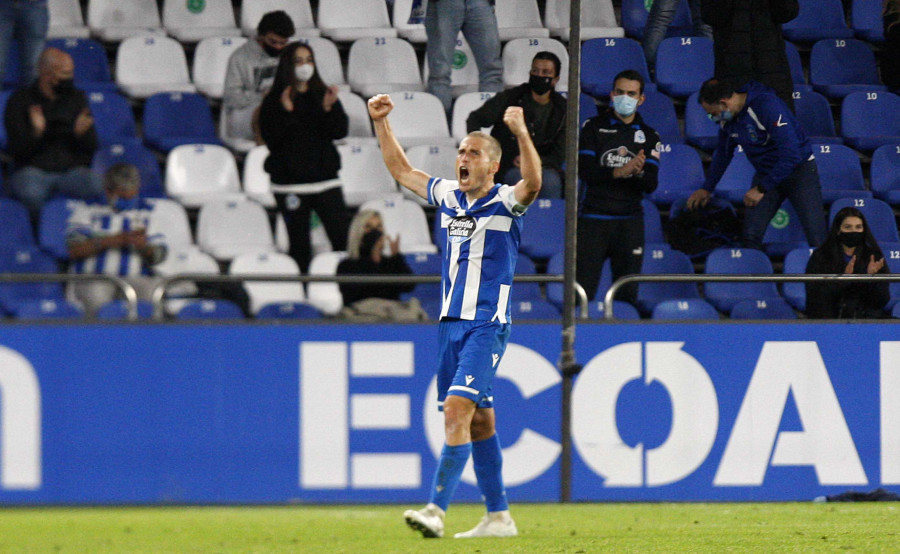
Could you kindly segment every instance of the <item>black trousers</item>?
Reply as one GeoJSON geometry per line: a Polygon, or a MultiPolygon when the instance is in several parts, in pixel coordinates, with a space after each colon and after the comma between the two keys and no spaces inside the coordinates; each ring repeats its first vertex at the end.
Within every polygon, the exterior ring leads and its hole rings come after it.
{"type": "Polygon", "coordinates": [[[310,231],[310,214],[314,209],[322,223],[334,251],[346,250],[349,216],[340,187],[335,187],[319,193],[312,194],[274,193],[278,210],[285,220],[290,242],[289,254],[298,264],[303,274],[307,274],[312,254],[310,231]]]}
{"type": "MultiPolygon", "coordinates": [[[[579,218],[578,223],[577,241],[576,280],[585,290],[589,300],[594,300],[596,295],[603,265],[607,258],[610,260],[613,281],[623,276],[640,273],[642,266],[644,238],[643,216],[636,216],[625,219],[598,219],[586,217],[579,218]]],[[[616,299],[634,304],[637,292],[637,286],[633,284],[622,288],[616,299]]]]}

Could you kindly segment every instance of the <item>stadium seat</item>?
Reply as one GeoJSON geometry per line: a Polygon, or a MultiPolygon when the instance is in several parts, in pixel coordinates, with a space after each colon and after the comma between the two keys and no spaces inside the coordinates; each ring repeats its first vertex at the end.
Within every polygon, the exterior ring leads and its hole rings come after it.
{"type": "MultiPolygon", "coordinates": [[[[543,300],[543,294],[541,290],[540,283],[532,282],[516,282],[512,290],[511,299],[520,301],[531,300],[543,300]]],[[[528,257],[520,254],[516,259],[516,265],[514,271],[514,275],[536,275],[537,271],[534,262],[528,257]]]]}
{"type": "MultiPolygon", "coordinates": [[[[580,25],[580,37],[581,41],[598,38],[617,38],[625,36],[625,30],[617,24],[615,11],[611,0],[582,0],[580,4],[581,8],[580,25]]],[[[547,0],[545,10],[546,26],[549,30],[551,35],[558,37],[563,41],[568,42],[570,38],[570,22],[571,0],[547,0]]],[[[541,36],[521,34],[517,36],[541,36]]]]}
{"type": "Polygon", "coordinates": [[[823,202],[827,205],[839,198],[852,197],[871,197],[872,193],[866,190],[859,156],[854,150],[846,146],[838,144],[812,145],[821,185],[823,202]]]}
{"type": "Polygon", "coordinates": [[[724,198],[733,204],[740,205],[743,203],[743,198],[752,183],[755,173],[755,169],[749,161],[742,149],[739,146],[735,151],[731,161],[719,181],[714,191],[715,195],[724,198]]]}
{"type": "Polygon", "coordinates": [[[261,205],[248,199],[241,200],[210,200],[201,206],[197,217],[196,242],[199,247],[219,261],[228,261],[242,254],[249,253],[274,252],[275,247],[273,234],[267,213],[261,205]]]}
{"type": "Polygon", "coordinates": [[[417,58],[414,49],[410,43],[402,39],[388,37],[364,38],[354,41],[349,50],[347,65],[347,78],[352,90],[365,98],[381,93],[391,93],[401,91],[422,91],[424,88],[417,58]]]}
{"type": "MultiPolygon", "coordinates": [[[[645,89],[645,101],[637,108],[645,122],[657,131],[663,143],[670,144],[684,142],[680,129],[674,104],[670,97],[654,89],[645,89]]],[[[648,145],[649,149],[654,145],[648,145]]]]}
{"type": "Polygon", "coordinates": [[[56,298],[57,299],[35,299],[23,302],[17,307],[14,317],[20,320],[37,320],[78,319],[83,317],[84,313],[80,308],[65,300],[56,298]]]}
{"type": "Polygon", "coordinates": [[[205,320],[209,319],[222,320],[235,320],[244,319],[244,314],[238,305],[228,300],[220,299],[204,299],[190,302],[185,305],[176,313],[176,320],[194,320],[198,319],[205,320]]]}
{"type": "MultiPolygon", "coordinates": [[[[234,257],[228,269],[229,275],[256,275],[260,274],[271,275],[299,276],[301,272],[295,260],[288,255],[275,252],[247,252],[234,257]]],[[[251,314],[256,315],[264,305],[276,303],[286,303],[303,302],[306,298],[302,282],[244,281],[243,287],[249,297],[251,314]]]]}
{"type": "Polygon", "coordinates": [[[49,16],[49,24],[47,34],[47,39],[66,38],[88,38],[90,35],[90,30],[85,24],[80,0],[48,0],[47,4],[49,16]]]}
{"type": "Polygon", "coordinates": [[[381,215],[385,234],[391,237],[399,236],[400,240],[399,246],[401,253],[427,252],[437,252],[437,248],[432,241],[429,231],[427,219],[423,208],[417,202],[404,198],[402,194],[398,192],[376,199],[370,200],[359,206],[359,210],[377,210],[381,215]]]}
{"type": "Polygon", "coordinates": [[[828,100],[822,94],[812,91],[805,91],[795,90],[793,94],[794,112],[811,142],[822,143],[843,144],[843,139],[836,134],[834,120],[828,100]]]}
{"type": "Polygon", "coordinates": [[[882,13],[883,9],[883,0],[852,0],[851,11],[851,25],[857,38],[871,43],[878,44],[883,43],[885,39],[882,13]]]}
{"type": "MultiPolygon", "coordinates": [[[[900,274],[900,244],[884,242],[879,245],[882,247],[885,261],[891,274],[900,274]]],[[[900,302],[900,283],[896,282],[889,283],[889,300],[884,309],[892,310],[892,314],[896,314],[897,307],[900,302]]]]}
{"type": "Polygon", "coordinates": [[[689,299],[665,300],[657,304],[654,308],[651,317],[654,320],[719,320],[719,314],[713,306],[704,300],[699,298],[689,299]]]}
{"type": "MultiPolygon", "coordinates": [[[[637,290],[636,303],[641,313],[651,315],[656,305],[665,300],[678,299],[700,299],[697,283],[693,282],[666,282],[664,283],[638,283],[637,290]]],[[[687,255],[680,251],[669,249],[645,250],[642,263],[641,274],[694,274],[693,263],[687,255]]]]}
{"type": "Polygon", "coordinates": [[[893,144],[900,143],[900,95],[884,92],[855,92],[847,95],[843,100],[841,110],[841,133],[847,144],[855,149],[868,153],[885,144],[893,144]]]}
{"type": "Polygon", "coordinates": [[[835,201],[830,207],[828,217],[829,228],[838,211],[844,207],[855,207],[863,213],[878,243],[889,242],[900,242],[896,220],[892,208],[886,203],[876,198],[842,198],[835,201]]]}
{"type": "MultiPolygon", "coordinates": [[[[643,0],[621,0],[621,15],[622,25],[627,36],[638,40],[642,39],[649,13],[650,5],[643,0]]],[[[682,0],[667,33],[667,37],[682,36],[688,36],[692,34],[692,26],[691,15],[687,0],[682,0]]]]}
{"type": "Polygon", "coordinates": [[[162,0],[162,13],[163,25],[167,32],[182,43],[194,43],[209,37],[239,37],[241,33],[236,24],[234,10],[232,4],[229,0],[206,0],[202,2],[187,2],[183,0],[162,0]]]}
{"type": "Polygon", "coordinates": [[[841,0],[799,0],[799,13],[797,17],[782,26],[782,31],[786,40],[797,42],[813,42],[823,39],[832,38],[837,39],[841,38],[846,39],[853,37],[853,30],[848,27],[844,17],[844,12],[841,0]]]}
{"type": "Polygon", "coordinates": [[[231,152],[222,146],[214,145],[195,144],[178,146],[169,152],[166,163],[165,188],[167,195],[189,208],[197,208],[207,200],[235,199],[243,197],[236,162],[231,152]]]}
{"type": "Polygon", "coordinates": [[[116,84],[112,81],[109,63],[106,52],[102,44],[90,38],[61,38],[48,40],[45,46],[57,48],[66,52],[72,57],[75,68],[74,81],[77,88],[89,91],[101,90],[106,91],[116,91],[116,84]]]}
{"type": "Polygon", "coordinates": [[[496,94],[492,92],[474,92],[462,94],[454,100],[453,109],[451,119],[451,135],[457,141],[461,141],[467,134],[467,125],[466,121],[470,113],[482,106],[485,102],[496,94]]]}
{"type": "MultiPolygon", "coordinates": [[[[440,276],[442,272],[442,255],[439,253],[417,252],[404,255],[407,264],[415,275],[435,275],[440,276]]],[[[439,281],[431,283],[417,283],[411,292],[401,294],[402,299],[406,299],[414,297],[419,299],[423,306],[433,300],[441,298],[441,284],[439,281]]],[[[430,312],[429,316],[434,316],[430,312]]]]}
{"type": "MultiPolygon", "coordinates": [[[[455,98],[464,94],[478,92],[479,88],[479,75],[476,60],[472,50],[461,32],[457,39],[451,71],[451,94],[455,98]]],[[[423,73],[423,82],[427,84],[429,76],[429,66],[428,57],[426,51],[423,73]]]]}
{"type": "Polygon", "coordinates": [[[213,99],[222,99],[228,61],[234,51],[247,42],[245,37],[209,37],[201,40],[195,48],[193,59],[193,80],[199,92],[213,99]]]}
{"type": "MultiPolygon", "coordinates": [[[[319,2],[317,17],[318,27],[322,34],[337,42],[352,42],[362,38],[372,39],[382,37],[397,37],[397,30],[391,27],[386,3],[382,0],[329,0],[324,2],[319,2]]],[[[382,59],[382,65],[386,65],[388,58],[382,59]]]]}
{"type": "Polygon", "coordinates": [[[812,85],[808,84],[804,71],[803,65],[797,46],[788,41],[784,41],[785,49],[792,78],[794,91],[798,91],[811,92],[813,89],[812,85]]]}
{"type": "MultiPolygon", "coordinates": [[[[594,299],[588,299],[588,301],[597,300],[602,301],[606,292],[611,284],[611,265],[608,258],[602,266],[596,294],[594,299]]],[[[548,300],[561,310],[563,306],[564,291],[562,283],[548,283],[546,286],[546,296],[548,300]]],[[[564,273],[564,251],[559,251],[552,256],[547,263],[546,273],[552,275],[564,273]]],[[[576,295],[576,303],[579,301],[576,295]]]]}
{"type": "Polygon", "coordinates": [[[264,306],[254,315],[258,319],[300,320],[319,319],[323,318],[323,314],[313,306],[305,302],[285,302],[283,303],[271,303],[264,306]]]}
{"type": "Polygon", "coordinates": [[[368,109],[365,100],[355,93],[348,90],[340,90],[338,96],[339,101],[348,117],[348,135],[342,140],[350,140],[361,139],[370,140],[374,139],[374,134],[372,129],[371,120],[368,114],[368,109]]]}
{"type": "Polygon", "coordinates": [[[685,101],[685,114],[684,118],[685,132],[685,138],[687,143],[698,147],[706,151],[710,151],[714,150],[718,142],[718,138],[719,126],[710,120],[707,116],[707,114],[698,101],[699,93],[694,93],[685,101]]]}
{"type": "Polygon", "coordinates": [[[125,39],[120,43],[116,54],[115,69],[116,82],[122,91],[131,98],[144,99],[159,92],[181,92],[190,93],[196,90],[189,77],[187,61],[183,47],[176,40],[162,36],[135,36],[125,39]]]}
{"type": "Polygon", "coordinates": [[[802,247],[808,247],[806,235],[795,210],[790,201],[785,200],[779,209],[770,221],[762,239],[763,248],[768,255],[773,258],[782,258],[792,250],[802,247]]]}
{"type": "Polygon", "coordinates": [[[147,198],[147,202],[153,210],[147,231],[148,236],[161,236],[164,244],[170,248],[192,245],[193,241],[189,217],[184,207],[176,201],[166,198],[147,198]]]}
{"type": "MultiPolygon", "coordinates": [[[[709,275],[718,274],[772,274],[773,270],[771,262],[764,252],[758,250],[742,248],[719,248],[711,252],[706,259],[705,268],[705,273],[709,275]]],[[[732,308],[742,300],[766,300],[774,298],[780,298],[774,282],[706,282],[704,288],[705,298],[720,311],[724,313],[730,313],[732,308]]]]}
{"type": "Polygon", "coordinates": [[[636,70],[644,77],[646,93],[656,89],[650,77],[641,44],[636,40],[628,38],[619,38],[611,39],[598,38],[585,41],[582,46],[581,81],[581,88],[583,92],[599,99],[608,98],[613,86],[614,77],[623,70],[630,69],[636,70]]]}
{"type": "MultiPolygon", "coordinates": [[[[124,300],[113,300],[100,307],[95,314],[95,318],[106,320],[125,320],[128,316],[128,303],[124,300]]],[[[138,319],[150,319],[153,315],[153,304],[145,300],[138,300],[137,307],[138,319]]]]}
{"type": "MultiPolygon", "coordinates": [[[[418,145],[407,149],[406,154],[410,164],[428,175],[450,179],[456,179],[455,161],[456,157],[456,149],[446,145],[418,145]]],[[[401,192],[406,198],[410,199],[423,206],[428,206],[427,200],[403,187],[401,192]]]]}
{"type": "Polygon", "coordinates": [[[456,146],[456,141],[450,135],[445,111],[439,99],[434,95],[423,92],[410,92],[399,92],[393,96],[394,107],[391,113],[391,126],[396,137],[402,147],[407,148],[422,144],[438,144],[452,146],[456,146]]]}
{"type": "Polygon", "coordinates": [[[248,151],[243,164],[242,182],[244,194],[249,198],[256,201],[266,208],[270,209],[276,207],[274,196],[271,191],[270,175],[264,168],[265,161],[269,154],[268,146],[258,145],[248,151]]]}
{"type": "Polygon", "coordinates": [[[651,199],[657,204],[667,206],[677,200],[688,196],[701,187],[704,181],[704,175],[702,161],[699,155],[693,147],[681,144],[666,144],[660,156],[658,187],[651,195],[651,199]]]}
{"type": "Polygon", "coordinates": [[[296,40],[309,46],[314,53],[315,58],[316,68],[325,85],[337,85],[341,91],[349,91],[350,87],[345,77],[340,53],[335,43],[324,37],[311,36],[298,38],[296,40]]]}
{"type": "Polygon", "coordinates": [[[88,25],[93,35],[106,42],[118,42],[133,37],[148,35],[164,36],[165,32],[162,28],[161,21],[156,0],[130,0],[126,2],[119,0],[89,0],[87,4],[87,19],[88,25]]]}
{"type": "Polygon", "coordinates": [[[871,189],[875,196],[893,206],[900,206],[900,143],[883,145],[876,149],[872,155],[870,169],[870,181],[871,189]]]}
{"type": "MultiPolygon", "coordinates": [[[[533,37],[546,38],[550,36],[550,31],[542,25],[537,0],[500,0],[495,3],[495,11],[500,40],[504,42],[521,37],[533,37]]],[[[591,24],[586,19],[582,19],[582,24],[586,27],[591,24]]],[[[398,2],[395,1],[395,9],[398,2]]]]}
{"type": "Polygon", "coordinates": [[[513,298],[510,304],[511,312],[511,318],[515,321],[519,320],[542,319],[547,319],[558,320],[561,316],[560,312],[554,305],[547,301],[539,299],[534,299],[520,300],[513,298]]]}
{"type": "Polygon", "coordinates": [[[732,309],[730,315],[731,319],[744,320],[792,320],[797,319],[797,315],[789,304],[784,299],[778,298],[769,298],[758,300],[744,300],[737,303],[732,309]]]}
{"type": "Polygon", "coordinates": [[[117,143],[133,145],[140,144],[140,140],[137,135],[137,127],[131,105],[125,97],[114,91],[90,91],[86,93],[91,112],[94,119],[94,125],[100,144],[110,144],[117,143]]]}
{"type": "Polygon", "coordinates": [[[380,149],[376,143],[355,143],[341,144],[337,146],[341,161],[341,167],[339,172],[345,204],[354,209],[369,200],[379,198],[385,195],[397,192],[397,187],[394,180],[384,164],[380,149]]]}
{"type": "Polygon", "coordinates": [[[94,153],[92,164],[92,169],[99,174],[103,174],[113,165],[117,163],[130,163],[137,167],[141,181],[140,195],[145,198],[165,197],[160,167],[155,155],[140,143],[125,141],[127,142],[103,144],[94,153]]]}
{"type": "Polygon", "coordinates": [[[0,250],[29,247],[37,245],[27,209],[18,201],[12,198],[0,197],[0,220],[2,224],[0,228],[0,250]]]}
{"type": "MultiPolygon", "coordinates": [[[[307,294],[308,302],[315,307],[326,316],[332,316],[338,314],[343,306],[342,295],[336,282],[309,282],[307,288],[307,294]]],[[[343,251],[317,253],[312,259],[308,271],[309,275],[336,275],[337,266],[348,254],[343,251]]]]}
{"type": "MultiPolygon", "coordinates": [[[[423,44],[427,42],[427,37],[424,22],[424,16],[420,22],[410,23],[410,17],[413,0],[393,0],[392,14],[393,28],[396,29],[398,36],[412,43],[419,44],[423,44]]],[[[423,0],[422,5],[423,13],[427,6],[427,0],[423,0]]]]}
{"type": "Polygon", "coordinates": [[[201,95],[194,93],[171,92],[153,94],[145,101],[142,120],[144,140],[147,145],[166,154],[178,146],[196,144],[219,145],[220,141],[217,135],[211,109],[206,99],[201,95]]]}
{"type": "MultiPolygon", "coordinates": [[[[219,275],[220,271],[218,262],[211,256],[201,251],[196,245],[177,245],[169,247],[168,254],[165,260],[153,267],[154,274],[163,277],[169,277],[181,274],[219,275]]],[[[171,314],[175,313],[193,297],[198,294],[198,287],[194,281],[179,281],[169,285],[166,289],[165,311],[171,314]]]]}
{"type": "Polygon", "coordinates": [[[40,213],[38,227],[38,244],[41,250],[51,255],[59,261],[68,261],[68,249],[66,243],[66,238],[69,218],[73,209],[79,201],[58,197],[50,200],[43,205],[40,213]]]}
{"type": "Polygon", "coordinates": [[[660,211],[656,206],[653,201],[646,197],[641,200],[643,211],[644,230],[645,240],[645,246],[649,248],[652,244],[653,247],[668,247],[664,236],[660,211]]]}
{"type": "Polygon", "coordinates": [[[521,236],[519,251],[535,261],[546,261],[558,252],[562,252],[564,248],[565,208],[565,200],[553,199],[538,199],[529,208],[525,215],[524,226],[521,236]]]}
{"type": "Polygon", "coordinates": [[[810,82],[815,90],[830,98],[839,99],[852,92],[865,91],[884,91],[888,88],[880,82],[874,51],[868,44],[856,39],[825,39],[817,41],[812,47],[809,66],[810,82]]]}
{"type": "Polygon", "coordinates": [[[560,76],[562,76],[556,86],[556,90],[560,92],[567,90],[568,60],[568,52],[563,42],[550,38],[516,38],[508,42],[503,46],[501,58],[503,67],[503,83],[505,87],[515,87],[526,81],[530,71],[534,55],[541,51],[549,51],[557,55],[561,62],[560,76]]]}
{"type": "Polygon", "coordinates": [[[284,10],[291,18],[295,28],[295,37],[316,37],[320,35],[320,31],[316,28],[309,0],[252,0],[240,2],[240,24],[242,33],[247,37],[256,38],[258,24],[263,15],[271,11],[284,10]]]}
{"type": "Polygon", "coordinates": [[[582,92],[579,92],[579,128],[583,126],[586,121],[590,118],[598,115],[600,108],[597,102],[593,97],[582,92]]]}
{"type": "MultiPolygon", "coordinates": [[[[614,319],[619,320],[640,320],[640,315],[637,309],[627,302],[619,300],[613,300],[613,311],[614,319]]],[[[597,299],[589,303],[589,320],[601,320],[605,318],[605,307],[603,298],[598,295],[597,299]]],[[[576,315],[580,318],[580,310],[576,315]]]]}
{"type": "MultiPolygon", "coordinates": [[[[805,274],[809,258],[814,249],[807,246],[796,248],[788,252],[785,257],[783,267],[783,272],[785,275],[794,274],[805,274]]],[[[786,282],[782,284],[782,294],[786,301],[797,310],[804,311],[806,299],[805,282],[786,282]]]]}
{"type": "MultiPolygon", "coordinates": [[[[64,301],[62,284],[58,282],[11,282],[9,283],[0,283],[0,310],[8,315],[14,315],[24,303],[34,300],[40,300],[51,299],[64,301]]],[[[0,248],[0,273],[21,273],[54,274],[58,272],[57,262],[49,255],[35,248],[27,247],[6,250],[0,248]]]]}
{"type": "Polygon", "coordinates": [[[702,37],[671,37],[663,40],[660,44],[657,52],[656,65],[656,83],[660,91],[676,98],[683,99],[698,91],[703,82],[712,77],[714,70],[713,39],[702,37]]]}

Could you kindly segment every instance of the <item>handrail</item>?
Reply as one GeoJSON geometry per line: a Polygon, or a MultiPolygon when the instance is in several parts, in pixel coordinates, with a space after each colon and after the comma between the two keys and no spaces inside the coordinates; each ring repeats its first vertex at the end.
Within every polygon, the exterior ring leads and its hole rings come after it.
{"type": "Polygon", "coordinates": [[[127,304],[127,320],[133,321],[138,319],[138,297],[134,287],[119,276],[100,274],[81,274],[59,273],[54,274],[44,273],[0,273],[0,282],[76,282],[105,281],[113,284],[121,291],[127,304]]]}
{"type": "Polygon", "coordinates": [[[852,275],[832,274],[700,274],[636,274],[622,277],[618,279],[609,287],[604,298],[604,318],[610,320],[614,319],[613,306],[613,298],[622,286],[632,283],[650,282],[654,283],[665,282],[807,282],[820,281],[875,282],[879,281],[892,282],[900,282],[900,274],[852,275]]]}
{"type": "MultiPolygon", "coordinates": [[[[436,275],[302,275],[252,274],[215,275],[191,273],[183,273],[165,277],[154,287],[151,297],[154,320],[160,321],[164,319],[164,310],[163,303],[166,289],[173,283],[185,281],[198,281],[210,283],[226,283],[252,281],[291,282],[307,283],[312,282],[359,283],[405,284],[430,283],[440,282],[442,276],[436,275]]],[[[565,278],[561,273],[550,275],[514,275],[514,282],[563,283],[565,278]]],[[[581,302],[583,317],[587,317],[588,305],[586,292],[579,284],[575,283],[576,292],[581,302]]]]}

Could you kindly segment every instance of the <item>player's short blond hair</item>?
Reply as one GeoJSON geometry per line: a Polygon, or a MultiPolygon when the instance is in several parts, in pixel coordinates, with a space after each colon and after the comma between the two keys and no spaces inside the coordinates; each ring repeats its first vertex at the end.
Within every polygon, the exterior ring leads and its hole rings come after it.
{"type": "Polygon", "coordinates": [[[475,131],[466,135],[466,138],[475,138],[482,139],[487,145],[486,150],[491,161],[499,162],[501,158],[502,152],[501,146],[498,140],[489,134],[479,131],[475,131]]]}

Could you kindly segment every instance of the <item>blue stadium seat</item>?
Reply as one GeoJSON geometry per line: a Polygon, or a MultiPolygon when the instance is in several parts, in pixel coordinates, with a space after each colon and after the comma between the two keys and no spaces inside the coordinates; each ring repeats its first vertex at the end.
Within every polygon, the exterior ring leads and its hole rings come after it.
{"type": "Polygon", "coordinates": [[[254,315],[258,319],[320,319],[324,316],[320,311],[310,304],[302,302],[289,302],[285,303],[273,303],[265,305],[254,315]]]}
{"type": "Polygon", "coordinates": [[[25,320],[70,319],[81,319],[84,315],[82,310],[64,299],[56,298],[49,298],[47,299],[35,299],[24,302],[19,306],[14,315],[16,319],[25,320]]]}
{"type": "Polygon", "coordinates": [[[715,195],[724,198],[733,204],[738,205],[742,205],[744,196],[751,185],[755,174],[755,169],[749,161],[742,149],[739,146],[735,151],[733,157],[726,170],[720,179],[714,191],[715,195]]]}
{"type": "MultiPolygon", "coordinates": [[[[783,269],[783,274],[805,274],[807,265],[813,249],[807,246],[794,249],[787,253],[784,260],[783,269]]],[[[786,301],[797,310],[805,311],[806,294],[804,282],[787,282],[782,284],[782,294],[786,301]]]]}
{"type": "Polygon", "coordinates": [[[14,90],[4,90],[0,92],[0,150],[6,150],[8,145],[8,137],[4,121],[5,121],[5,110],[8,99],[13,94],[14,90]]]}
{"type": "MultiPolygon", "coordinates": [[[[675,107],[671,98],[655,90],[645,89],[645,101],[637,108],[643,119],[649,125],[659,134],[662,142],[667,144],[684,142],[678,123],[675,107]]],[[[647,146],[652,148],[653,144],[647,146]]]]}
{"type": "Polygon", "coordinates": [[[854,31],[847,26],[844,16],[844,12],[841,0],[799,0],[800,9],[797,17],[782,26],[784,37],[788,40],[795,42],[811,42],[828,38],[852,38],[854,31]]]}
{"type": "MultiPolygon", "coordinates": [[[[649,4],[642,0],[621,0],[621,16],[622,26],[625,30],[626,35],[639,40],[643,38],[644,29],[649,15],[649,4]]],[[[687,0],[682,0],[667,33],[667,37],[688,36],[692,34],[692,26],[691,15],[687,0]]]]}
{"type": "Polygon", "coordinates": [[[689,299],[667,300],[661,302],[654,307],[651,318],[655,320],[719,320],[719,314],[713,306],[704,300],[699,298],[689,299]]]}
{"type": "Polygon", "coordinates": [[[674,201],[688,196],[703,185],[704,179],[704,172],[701,158],[693,147],[681,144],[666,144],[660,156],[660,163],[658,187],[651,195],[651,200],[660,205],[671,205],[674,201]]]}
{"type": "MultiPolygon", "coordinates": [[[[700,298],[697,283],[669,282],[665,283],[639,283],[636,300],[637,306],[642,313],[650,315],[656,305],[665,300],[700,298]]],[[[670,249],[645,250],[643,258],[641,274],[694,274],[693,264],[690,258],[682,252],[670,249]]]]}
{"type": "Polygon", "coordinates": [[[86,94],[92,114],[94,118],[95,127],[99,141],[104,144],[115,143],[139,143],[140,139],[137,135],[137,129],[133,111],[129,102],[125,97],[114,91],[88,91],[86,94]]]}
{"type": "MultiPolygon", "coordinates": [[[[626,301],[614,300],[613,305],[613,314],[615,319],[620,320],[640,320],[640,315],[637,309],[626,301]]],[[[602,320],[605,316],[605,307],[602,296],[596,300],[589,303],[589,320],[602,320]]],[[[576,315],[580,318],[580,310],[576,315]]]]}
{"type": "Polygon", "coordinates": [[[597,38],[582,42],[581,85],[582,91],[596,98],[608,98],[613,86],[613,78],[620,72],[626,69],[632,69],[638,71],[645,79],[645,92],[651,89],[655,90],[655,86],[651,80],[641,44],[636,40],[628,38],[597,38]]]}
{"type": "Polygon", "coordinates": [[[186,144],[221,144],[216,132],[211,110],[207,101],[202,95],[194,93],[171,92],[153,94],[145,102],[143,116],[143,126],[145,142],[150,146],[166,153],[178,146],[186,144]]]}
{"type": "MultiPolygon", "coordinates": [[[[440,276],[442,271],[442,253],[430,253],[421,252],[407,254],[404,256],[414,275],[436,275],[440,276]]],[[[433,283],[417,283],[412,291],[401,295],[404,299],[415,297],[424,302],[428,300],[441,298],[441,282],[435,282],[433,283]]]]}
{"type": "Polygon", "coordinates": [[[61,261],[68,261],[68,251],[66,243],[66,236],[68,223],[74,200],[62,198],[54,198],[47,202],[41,209],[38,228],[38,243],[41,249],[61,261]]]}
{"type": "Polygon", "coordinates": [[[222,299],[205,299],[189,303],[180,309],[175,318],[179,320],[204,319],[243,319],[244,315],[239,306],[233,302],[222,299]]]}
{"type": "MultiPolygon", "coordinates": [[[[900,274],[900,244],[896,243],[881,242],[880,244],[890,273],[895,274],[900,274]]],[[[889,300],[885,307],[888,310],[896,310],[900,300],[900,282],[889,283],[889,300]]]]}
{"type": "Polygon", "coordinates": [[[851,92],[864,91],[882,91],[888,88],[880,82],[874,51],[868,44],[856,39],[825,39],[816,42],[812,48],[810,56],[810,81],[815,89],[830,98],[842,98],[851,92]]]}
{"type": "Polygon", "coordinates": [[[526,214],[520,244],[520,252],[523,253],[534,261],[546,261],[556,253],[562,251],[564,247],[565,209],[565,200],[539,199],[531,205],[526,214]]]}
{"type": "MultiPolygon", "coordinates": [[[[742,248],[720,248],[711,252],[707,258],[705,266],[705,273],[709,275],[718,274],[772,274],[773,270],[771,262],[764,252],[758,250],[742,248]]],[[[730,313],[732,308],[742,300],[765,300],[780,297],[774,282],[706,282],[704,289],[705,298],[720,311],[724,313],[730,313]]]]}
{"type": "Polygon", "coordinates": [[[805,91],[795,90],[793,94],[794,111],[804,130],[812,142],[823,143],[843,144],[843,139],[836,134],[832,112],[827,98],[814,91],[805,91]]]}
{"type": "Polygon", "coordinates": [[[780,258],[785,256],[794,249],[809,246],[802,226],[794,208],[789,201],[785,200],[767,227],[762,240],[764,250],[771,258],[780,258]]]}
{"type": "Polygon", "coordinates": [[[595,99],[591,96],[582,92],[579,95],[579,127],[583,126],[584,122],[588,119],[599,114],[599,108],[595,99]]]}
{"type": "Polygon", "coordinates": [[[18,201],[12,198],[2,197],[0,201],[0,244],[0,250],[13,249],[35,246],[35,238],[27,209],[18,201]]]}
{"type": "Polygon", "coordinates": [[[870,185],[875,196],[893,206],[900,205],[900,143],[884,145],[875,150],[872,155],[870,169],[870,185]]]}
{"type": "Polygon", "coordinates": [[[662,226],[661,216],[659,210],[653,202],[649,198],[644,198],[641,203],[643,208],[644,230],[644,239],[645,245],[663,245],[667,246],[662,226]]]}
{"type": "MultiPolygon", "coordinates": [[[[0,283],[0,311],[9,315],[15,314],[22,305],[29,301],[47,299],[64,300],[62,283],[56,282],[20,282],[14,283],[0,283]]],[[[0,273],[31,273],[54,274],[58,272],[57,262],[50,256],[33,247],[20,249],[0,250],[0,273]]]]}
{"type": "Polygon", "coordinates": [[[829,209],[828,221],[830,226],[837,212],[844,207],[850,206],[859,209],[865,217],[878,243],[889,242],[900,242],[896,220],[892,208],[886,203],[875,198],[859,198],[842,198],[835,201],[829,209]]]}
{"type": "Polygon", "coordinates": [[[872,197],[872,193],[866,190],[859,156],[854,150],[846,146],[837,144],[822,144],[813,146],[822,192],[823,202],[827,205],[839,198],[857,198],[872,197]]]}
{"type": "Polygon", "coordinates": [[[857,38],[873,43],[879,44],[885,41],[882,13],[883,5],[883,0],[853,0],[851,8],[851,25],[857,38]]]}
{"type": "MultiPolygon", "coordinates": [[[[533,282],[517,282],[511,291],[512,299],[517,301],[534,300],[541,300],[543,297],[539,283],[533,282]]],[[[520,254],[517,259],[514,275],[533,275],[537,274],[536,268],[534,262],[528,257],[520,254]]]]}
{"type": "MultiPolygon", "coordinates": [[[[587,301],[597,300],[602,302],[605,294],[612,282],[612,274],[610,261],[608,258],[602,266],[596,294],[594,298],[587,301]]],[[[564,295],[563,284],[559,283],[548,283],[546,289],[547,295],[547,299],[556,306],[561,309],[563,305],[563,297],[564,295]]],[[[551,257],[548,262],[546,272],[551,275],[564,273],[564,253],[560,252],[551,257]]]]}
{"type": "Polygon", "coordinates": [[[730,316],[732,319],[749,320],[792,320],[797,319],[797,315],[789,304],[784,300],[780,298],[769,298],[758,300],[744,300],[738,303],[732,308],[730,316]]]}
{"type": "Polygon", "coordinates": [[[140,196],[146,198],[165,198],[165,194],[160,166],[155,155],[139,142],[124,142],[122,143],[112,143],[103,145],[95,152],[92,163],[92,169],[100,174],[104,174],[111,166],[117,163],[129,163],[135,165],[139,172],[141,180],[140,196]]]}
{"type": "Polygon", "coordinates": [[[885,144],[893,144],[900,143],[900,96],[886,92],[856,92],[848,94],[843,100],[841,111],[841,133],[847,144],[856,149],[868,153],[885,144]]]}
{"type": "Polygon", "coordinates": [[[803,64],[797,46],[788,41],[785,41],[785,51],[787,56],[793,84],[794,90],[808,92],[813,90],[812,85],[808,84],[804,72],[803,64]]]}
{"type": "Polygon", "coordinates": [[[68,53],[72,58],[75,66],[74,81],[77,88],[88,90],[116,91],[117,87],[111,76],[110,65],[106,51],[101,43],[95,40],[87,38],[59,38],[46,41],[46,47],[55,47],[68,53]]]}
{"type": "Polygon", "coordinates": [[[714,66],[713,40],[705,37],[672,37],[665,39],[660,43],[656,60],[656,82],[660,91],[676,98],[683,99],[698,91],[703,82],[713,76],[714,66]]]}
{"type": "MultiPolygon", "coordinates": [[[[561,313],[554,305],[547,301],[539,299],[530,299],[522,300],[514,299],[511,303],[511,316],[514,321],[525,319],[551,319],[556,320],[561,317],[561,313]]],[[[525,283],[519,283],[518,287],[525,283]]]]}
{"type": "Polygon", "coordinates": [[[14,38],[10,44],[7,56],[7,61],[4,75],[1,84],[2,88],[9,89],[17,88],[26,84],[20,82],[21,76],[21,72],[18,41],[14,38]]]}
{"type": "MultiPolygon", "coordinates": [[[[98,309],[95,315],[98,319],[111,320],[122,320],[127,319],[128,313],[128,306],[126,301],[122,300],[114,300],[105,304],[98,309]]],[[[153,304],[145,300],[138,300],[137,309],[139,319],[151,319],[153,316],[153,304]]]]}
{"type": "Polygon", "coordinates": [[[714,150],[718,142],[718,138],[719,126],[710,120],[707,114],[698,101],[699,93],[692,93],[686,101],[685,106],[685,114],[684,118],[686,142],[707,151],[714,150]]]}

